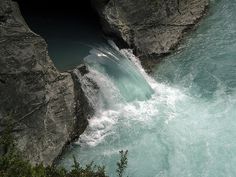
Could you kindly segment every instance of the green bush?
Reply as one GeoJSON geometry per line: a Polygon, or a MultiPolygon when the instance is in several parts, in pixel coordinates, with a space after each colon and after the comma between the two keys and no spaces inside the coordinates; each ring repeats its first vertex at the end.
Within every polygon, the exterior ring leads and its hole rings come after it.
{"type": "MultiPolygon", "coordinates": [[[[74,157],[74,164],[71,171],[68,171],[63,168],[56,167],[50,166],[45,167],[41,164],[34,166],[29,163],[29,161],[24,160],[21,154],[17,149],[14,142],[14,138],[11,132],[11,127],[4,130],[1,134],[0,141],[0,152],[2,149],[2,155],[0,155],[0,177],[107,177],[104,166],[97,166],[92,163],[88,164],[85,168],[81,167],[79,161],[78,163],[74,157]]],[[[121,158],[119,163],[117,163],[118,167],[117,171],[118,177],[122,177],[124,171],[127,166],[127,151],[120,151],[121,158]]]]}

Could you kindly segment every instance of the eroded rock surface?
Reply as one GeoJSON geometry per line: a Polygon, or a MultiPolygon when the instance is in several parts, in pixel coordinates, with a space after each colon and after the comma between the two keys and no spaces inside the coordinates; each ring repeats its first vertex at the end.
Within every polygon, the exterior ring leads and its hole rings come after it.
{"type": "Polygon", "coordinates": [[[124,40],[131,48],[135,49],[135,54],[141,58],[152,58],[169,53],[176,47],[183,35],[184,31],[193,26],[203,15],[208,5],[208,0],[92,0],[94,6],[97,10],[101,18],[104,30],[108,34],[115,35],[124,40]]]}
{"type": "Polygon", "coordinates": [[[1,129],[3,129],[5,120],[8,116],[13,119],[12,123],[17,136],[18,147],[29,160],[33,163],[42,163],[46,165],[52,164],[54,160],[61,152],[64,146],[85,129],[87,122],[86,117],[81,117],[82,113],[77,113],[76,108],[78,104],[82,107],[84,103],[75,94],[77,91],[70,73],[60,73],[54,66],[48,55],[47,45],[44,39],[30,30],[21,15],[17,4],[10,0],[0,0],[0,117],[1,129]],[[80,119],[82,119],[82,125],[80,119]]]}

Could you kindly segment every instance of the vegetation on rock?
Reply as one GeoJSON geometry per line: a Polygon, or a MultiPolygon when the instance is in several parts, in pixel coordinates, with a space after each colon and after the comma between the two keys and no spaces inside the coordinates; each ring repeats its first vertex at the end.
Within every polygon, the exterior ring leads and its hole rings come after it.
{"type": "MultiPolygon", "coordinates": [[[[33,166],[29,161],[25,160],[19,150],[18,150],[14,141],[14,137],[12,134],[12,130],[11,126],[9,126],[1,132],[0,136],[0,176],[3,177],[107,177],[104,166],[97,166],[92,163],[85,166],[87,167],[82,167],[78,161],[74,157],[74,164],[71,171],[67,171],[65,168],[52,166],[48,166],[46,167],[40,164],[33,166]]],[[[118,177],[122,177],[127,166],[127,155],[128,151],[120,151],[121,158],[119,163],[117,163],[118,167],[117,171],[118,177]]]]}

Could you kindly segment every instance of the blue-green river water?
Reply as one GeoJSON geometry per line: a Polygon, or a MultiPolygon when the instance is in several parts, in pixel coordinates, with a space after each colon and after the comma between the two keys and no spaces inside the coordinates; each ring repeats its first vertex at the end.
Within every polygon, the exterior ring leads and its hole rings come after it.
{"type": "Polygon", "coordinates": [[[236,0],[216,0],[211,2],[211,6],[209,14],[200,24],[198,28],[185,42],[183,47],[179,51],[163,60],[156,68],[152,76],[148,76],[142,68],[137,58],[135,58],[130,50],[119,50],[115,47],[101,46],[90,51],[90,55],[84,59],[89,66],[90,73],[89,77],[95,80],[100,88],[98,101],[96,103],[96,115],[89,120],[89,126],[80,138],[64,156],[61,162],[62,165],[69,169],[73,163],[72,155],[76,157],[83,165],[93,161],[97,164],[105,165],[109,175],[115,177],[116,163],[119,159],[119,150],[128,150],[128,167],[126,173],[129,177],[236,177],[236,171],[236,0]]]}

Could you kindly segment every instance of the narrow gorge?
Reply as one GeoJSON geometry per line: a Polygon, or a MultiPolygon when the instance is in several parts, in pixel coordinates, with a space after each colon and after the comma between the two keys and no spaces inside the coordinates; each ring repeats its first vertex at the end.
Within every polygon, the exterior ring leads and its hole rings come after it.
{"type": "Polygon", "coordinates": [[[228,0],[158,0],[154,1],[150,0],[93,0],[81,3],[65,2],[35,2],[0,0],[0,131],[4,130],[7,117],[13,119],[14,129],[17,139],[17,146],[32,164],[56,165],[71,170],[74,164],[74,158],[84,166],[92,161],[98,165],[105,165],[107,173],[110,177],[117,176],[115,173],[120,150],[128,150],[128,167],[125,173],[131,177],[228,177],[236,175],[234,166],[236,154],[235,146],[236,86],[236,22],[236,2],[228,0]]]}

